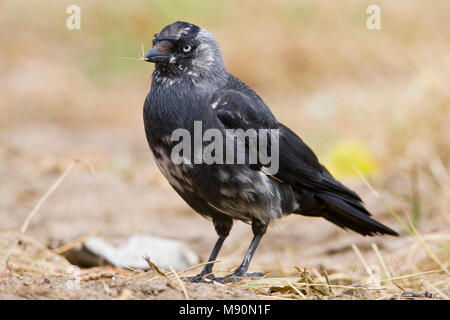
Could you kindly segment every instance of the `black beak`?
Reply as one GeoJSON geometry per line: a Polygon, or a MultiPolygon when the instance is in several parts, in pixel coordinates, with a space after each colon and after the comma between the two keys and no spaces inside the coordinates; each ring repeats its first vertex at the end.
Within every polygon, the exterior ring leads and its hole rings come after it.
{"type": "Polygon", "coordinates": [[[158,45],[155,46],[146,52],[146,54],[141,59],[141,60],[151,62],[155,62],[153,63],[160,62],[168,62],[170,58],[170,54],[160,52],[158,49],[158,45]]]}

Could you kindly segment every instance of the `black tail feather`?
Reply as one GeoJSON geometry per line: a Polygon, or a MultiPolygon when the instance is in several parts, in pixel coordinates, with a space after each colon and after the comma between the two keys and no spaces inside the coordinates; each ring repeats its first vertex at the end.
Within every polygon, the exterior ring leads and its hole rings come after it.
{"type": "Polygon", "coordinates": [[[314,196],[318,198],[327,206],[321,213],[321,216],[342,228],[347,229],[347,228],[366,236],[366,235],[370,236],[378,234],[386,234],[395,236],[399,236],[397,232],[371,218],[369,213],[359,201],[346,200],[331,194],[321,193],[314,196]]]}

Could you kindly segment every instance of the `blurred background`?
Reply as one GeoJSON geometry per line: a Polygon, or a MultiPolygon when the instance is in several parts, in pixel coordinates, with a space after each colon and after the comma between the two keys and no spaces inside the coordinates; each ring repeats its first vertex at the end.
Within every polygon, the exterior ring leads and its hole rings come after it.
{"type": "MultiPolygon", "coordinates": [[[[410,220],[442,262],[449,263],[450,195],[450,1],[394,1],[211,1],[66,1],[2,0],[0,8],[0,230],[17,230],[40,197],[75,158],[81,161],[39,211],[26,233],[48,246],[64,243],[99,229],[106,238],[113,239],[142,233],[182,240],[206,260],[216,237],[212,224],[193,212],[170,187],[158,170],[148,149],[142,121],[142,105],[150,86],[153,65],[121,57],[139,58],[142,51],[150,48],[152,37],[166,25],[178,20],[191,22],[205,28],[215,35],[223,51],[228,70],[256,90],[282,122],[291,128],[306,141],[335,176],[358,192],[376,218],[400,232],[401,238],[365,238],[343,231],[324,220],[297,216],[287,217],[271,228],[255,255],[251,270],[283,275],[294,273],[293,266],[309,267],[324,266],[330,270],[349,269],[356,271],[363,268],[349,245],[357,244],[370,263],[377,261],[369,244],[378,243],[394,273],[440,268],[424,254],[413,257],[407,253],[414,242],[377,197],[363,182],[354,168],[358,168],[389,205],[405,221],[410,220]],[[81,30],[66,29],[67,8],[71,3],[81,7],[81,30]],[[368,30],[366,8],[373,3],[381,8],[381,30],[368,30]]],[[[238,265],[250,241],[250,227],[237,222],[220,256],[222,271],[238,265]]],[[[448,291],[448,280],[434,285],[448,291]]]]}

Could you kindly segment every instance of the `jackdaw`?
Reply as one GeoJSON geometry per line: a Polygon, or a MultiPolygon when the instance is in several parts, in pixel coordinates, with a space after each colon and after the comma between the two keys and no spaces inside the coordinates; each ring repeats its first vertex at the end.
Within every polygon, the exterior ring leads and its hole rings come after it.
{"type": "Polygon", "coordinates": [[[145,100],[143,113],[147,140],[157,165],[172,187],[196,212],[212,221],[219,237],[209,257],[209,262],[216,260],[218,254],[236,219],[251,224],[254,237],[240,266],[230,275],[216,279],[212,273],[213,263],[207,264],[200,274],[188,278],[192,282],[202,281],[205,277],[223,282],[234,281],[247,277],[261,277],[262,273],[247,273],[249,264],[260,241],[271,221],[293,213],[307,216],[322,217],[344,229],[349,229],[366,236],[372,236],[377,234],[398,235],[395,231],[373,219],[357,194],[336,180],[324,166],[320,164],[315,154],[295,133],[277,120],[265,103],[251,88],[227,72],[221,50],[213,35],[203,28],[187,22],[176,22],[165,27],[153,37],[153,47],[141,59],[155,64],[150,91],[145,100]],[[270,130],[278,135],[267,135],[267,148],[275,146],[277,172],[269,172],[268,164],[260,160],[249,162],[249,152],[255,150],[258,155],[263,153],[258,143],[252,150],[250,139],[263,140],[260,129],[270,130]],[[198,130],[201,134],[186,143],[195,150],[190,154],[185,150],[174,153],[174,149],[180,142],[180,130],[195,135],[198,130]],[[232,150],[231,161],[220,154],[221,148],[209,149],[210,155],[222,161],[209,162],[203,161],[207,144],[213,141],[224,147],[223,153],[232,150]],[[233,129],[252,130],[257,133],[239,138],[235,135],[231,137],[232,144],[226,144],[233,129]],[[238,145],[240,141],[245,151],[245,162],[237,162],[238,145]],[[223,134],[223,139],[214,134],[204,139],[209,128],[223,134]]]}

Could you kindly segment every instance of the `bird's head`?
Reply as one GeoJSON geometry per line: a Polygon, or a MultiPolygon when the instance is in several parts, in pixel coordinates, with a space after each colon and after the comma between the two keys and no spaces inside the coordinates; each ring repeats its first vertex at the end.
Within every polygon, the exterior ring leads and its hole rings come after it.
{"type": "Polygon", "coordinates": [[[163,28],[159,33],[155,34],[153,41],[153,47],[141,59],[155,64],[154,80],[166,84],[173,84],[178,81],[188,80],[194,84],[199,84],[205,81],[214,82],[222,81],[227,74],[221,50],[213,35],[204,29],[192,24],[185,22],[176,22],[163,28]]]}

